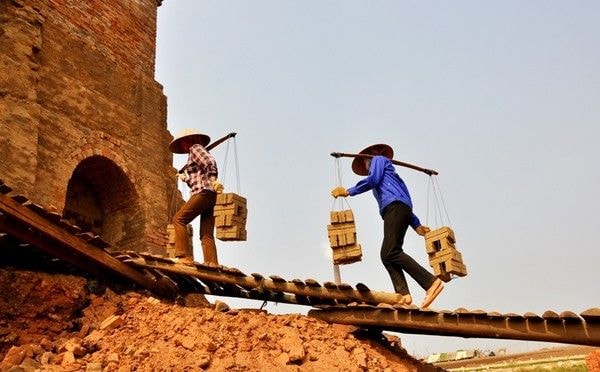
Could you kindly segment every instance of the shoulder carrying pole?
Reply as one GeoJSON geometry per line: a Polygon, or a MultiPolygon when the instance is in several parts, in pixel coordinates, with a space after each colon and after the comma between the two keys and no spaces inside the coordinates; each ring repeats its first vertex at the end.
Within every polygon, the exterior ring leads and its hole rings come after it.
{"type": "Polygon", "coordinates": [[[210,151],[211,150],[222,143],[228,139],[236,136],[237,134],[236,132],[232,132],[206,146],[206,150],[210,151]]]}
{"type": "MultiPolygon", "coordinates": [[[[235,132],[231,132],[223,137],[211,143],[204,148],[208,151],[209,151],[226,141],[227,139],[235,137],[238,134],[235,132]]],[[[177,172],[182,174],[185,170],[186,166],[185,165],[177,172]]]]}
{"type": "MultiPolygon", "coordinates": [[[[405,167],[419,171],[425,173],[429,175],[436,175],[440,174],[437,171],[425,168],[404,162],[399,161],[391,159],[391,162],[396,165],[405,167]]],[[[353,158],[358,157],[373,158],[375,155],[363,154],[352,154],[346,153],[334,152],[330,155],[337,158],[342,157],[349,157],[353,158]]]]}

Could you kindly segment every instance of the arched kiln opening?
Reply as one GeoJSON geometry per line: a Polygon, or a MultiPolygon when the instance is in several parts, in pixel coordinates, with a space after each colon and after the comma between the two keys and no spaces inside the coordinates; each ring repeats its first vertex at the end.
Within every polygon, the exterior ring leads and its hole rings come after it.
{"type": "Polygon", "coordinates": [[[141,242],[144,235],[144,219],[139,203],[139,198],[133,184],[119,166],[106,157],[95,155],[81,161],[75,169],[68,183],[65,205],[63,212],[64,218],[68,219],[85,231],[91,231],[99,235],[116,249],[140,251],[139,241],[141,242]]]}

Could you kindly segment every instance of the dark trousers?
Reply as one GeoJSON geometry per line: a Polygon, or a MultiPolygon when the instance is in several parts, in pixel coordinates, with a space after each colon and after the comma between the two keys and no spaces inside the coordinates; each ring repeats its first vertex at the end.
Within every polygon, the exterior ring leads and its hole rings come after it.
{"type": "Polygon", "coordinates": [[[384,226],[384,237],[381,250],[381,259],[391,278],[396,293],[406,295],[410,293],[404,273],[404,271],[410,275],[423,289],[427,290],[435,281],[435,277],[407,254],[402,249],[405,235],[411,219],[412,213],[411,209],[406,205],[400,202],[393,202],[386,207],[383,214],[384,226]]]}
{"type": "Polygon", "coordinates": [[[174,216],[172,222],[174,226],[175,236],[175,253],[176,257],[192,257],[192,247],[188,245],[187,230],[186,225],[190,223],[195,217],[200,216],[200,229],[199,234],[204,258],[204,262],[209,262],[218,263],[217,259],[216,248],[214,237],[214,208],[216,201],[216,193],[208,191],[192,195],[189,199],[177,212],[174,216]]]}

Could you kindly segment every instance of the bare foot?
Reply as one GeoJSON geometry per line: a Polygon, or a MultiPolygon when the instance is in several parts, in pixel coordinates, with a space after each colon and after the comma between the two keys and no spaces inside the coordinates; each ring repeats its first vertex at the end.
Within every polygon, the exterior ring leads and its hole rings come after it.
{"type": "Polygon", "coordinates": [[[189,266],[195,266],[195,264],[193,258],[185,256],[183,257],[179,257],[175,258],[175,262],[179,264],[181,264],[189,266]]]}
{"type": "Polygon", "coordinates": [[[412,303],[412,298],[410,294],[406,294],[408,295],[403,295],[400,299],[398,303],[400,305],[411,305],[412,303]]]}

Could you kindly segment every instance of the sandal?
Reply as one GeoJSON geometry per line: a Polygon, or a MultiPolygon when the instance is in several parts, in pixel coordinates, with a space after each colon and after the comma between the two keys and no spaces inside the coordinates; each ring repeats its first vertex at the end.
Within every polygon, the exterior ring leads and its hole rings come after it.
{"type": "Polygon", "coordinates": [[[427,307],[434,301],[444,288],[443,283],[441,279],[437,278],[428,290],[427,290],[425,298],[422,304],[421,303],[421,308],[425,308],[427,307]]]}

